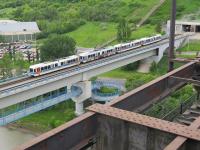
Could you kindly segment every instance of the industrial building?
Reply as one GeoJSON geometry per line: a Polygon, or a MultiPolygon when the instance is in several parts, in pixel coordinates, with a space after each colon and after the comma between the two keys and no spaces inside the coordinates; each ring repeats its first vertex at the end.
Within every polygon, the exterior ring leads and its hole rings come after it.
{"type": "Polygon", "coordinates": [[[0,20],[0,36],[4,36],[3,37],[7,43],[19,42],[22,41],[35,41],[36,39],[36,33],[39,33],[40,31],[36,22],[20,22],[12,20],[0,20]]]}
{"type": "MultiPolygon", "coordinates": [[[[177,34],[181,34],[189,32],[194,33],[200,33],[200,22],[198,21],[191,21],[193,22],[185,21],[176,21],[175,29],[175,33],[177,34]]],[[[168,21],[167,24],[167,33],[169,36],[170,30],[170,21],[168,21]]]]}

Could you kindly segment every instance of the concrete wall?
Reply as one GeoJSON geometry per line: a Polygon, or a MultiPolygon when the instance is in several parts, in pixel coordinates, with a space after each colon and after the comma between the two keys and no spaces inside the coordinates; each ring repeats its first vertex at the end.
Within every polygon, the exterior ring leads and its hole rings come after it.
{"type": "Polygon", "coordinates": [[[97,137],[98,137],[97,141],[96,150],[163,150],[164,147],[169,144],[171,140],[175,138],[175,135],[163,132],[143,126],[131,123],[105,116],[100,116],[98,120],[99,126],[99,128],[97,132],[97,137]]]}

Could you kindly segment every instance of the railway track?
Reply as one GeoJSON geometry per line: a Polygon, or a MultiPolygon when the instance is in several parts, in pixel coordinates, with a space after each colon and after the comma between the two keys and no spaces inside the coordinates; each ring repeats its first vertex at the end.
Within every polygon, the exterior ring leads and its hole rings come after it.
{"type": "Polygon", "coordinates": [[[33,84],[36,82],[40,82],[46,80],[50,78],[54,78],[60,76],[65,75],[68,73],[78,70],[84,69],[90,66],[96,65],[111,60],[115,59],[132,54],[133,51],[139,51],[144,49],[145,48],[151,48],[157,46],[159,46],[166,43],[167,42],[167,38],[165,38],[160,41],[152,44],[150,45],[143,46],[136,49],[131,50],[121,53],[109,56],[109,57],[102,58],[97,60],[82,64],[68,68],[64,68],[58,71],[52,72],[41,76],[35,77],[27,77],[14,81],[10,81],[5,83],[0,84],[0,93],[1,93],[5,92],[10,91],[13,89],[19,88],[25,86],[26,84],[29,85],[33,84]],[[161,44],[156,44],[159,43],[161,44]]]}

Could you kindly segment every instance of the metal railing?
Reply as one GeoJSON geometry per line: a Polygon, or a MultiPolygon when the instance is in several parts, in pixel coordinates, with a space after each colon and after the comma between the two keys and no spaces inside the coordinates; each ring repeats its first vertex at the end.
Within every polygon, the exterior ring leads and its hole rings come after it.
{"type": "MultiPolygon", "coordinates": [[[[41,99],[36,100],[29,103],[23,103],[20,105],[18,105],[13,109],[6,111],[1,111],[0,114],[0,126],[5,125],[9,123],[13,122],[19,119],[34,113],[52,106],[62,102],[68,100],[72,97],[75,97],[81,95],[82,91],[79,87],[73,86],[72,87],[70,92],[65,91],[67,90],[65,89],[64,91],[57,93],[52,94],[46,97],[42,97],[41,99]]],[[[111,99],[109,98],[113,98],[112,99],[120,94],[120,90],[119,89],[114,93],[102,94],[98,94],[98,96],[100,100],[105,99],[104,101],[108,101],[108,97],[110,101],[111,99]]],[[[92,88],[96,87],[100,87],[100,85],[104,86],[108,84],[109,83],[92,82],[92,88]]],[[[114,83],[111,84],[114,85],[114,83]]],[[[112,85],[111,87],[113,87],[112,85]]],[[[96,92],[95,94],[97,94],[96,92]]]]}
{"type": "Polygon", "coordinates": [[[195,94],[188,99],[184,101],[177,107],[167,113],[163,116],[162,117],[161,119],[170,120],[170,121],[174,119],[176,117],[181,114],[185,111],[195,102],[197,98],[197,94],[195,94]]]}

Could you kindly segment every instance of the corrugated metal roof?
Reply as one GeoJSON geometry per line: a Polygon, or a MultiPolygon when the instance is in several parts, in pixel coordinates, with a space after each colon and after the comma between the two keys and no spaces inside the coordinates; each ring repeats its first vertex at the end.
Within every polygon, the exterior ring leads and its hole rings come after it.
{"type": "Polygon", "coordinates": [[[31,34],[40,32],[40,31],[36,22],[0,22],[0,33],[1,35],[22,34],[31,34]]]}

